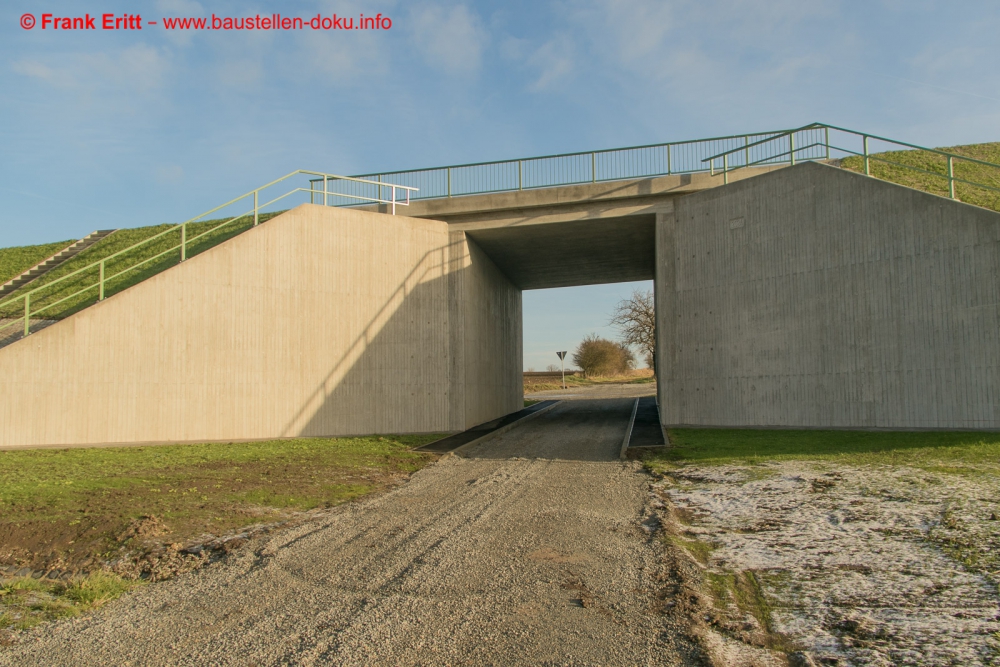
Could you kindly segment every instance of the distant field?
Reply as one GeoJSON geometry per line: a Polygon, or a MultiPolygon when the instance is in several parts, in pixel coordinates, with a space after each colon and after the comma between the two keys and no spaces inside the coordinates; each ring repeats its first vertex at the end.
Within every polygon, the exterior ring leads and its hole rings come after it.
{"type": "MultiPolygon", "coordinates": [[[[947,159],[943,156],[916,150],[886,152],[875,154],[879,159],[869,160],[871,176],[942,196],[948,196],[947,159]],[[882,161],[882,159],[921,169],[931,173],[922,173],[882,161]]],[[[954,160],[954,177],[1000,189],[1000,168],[954,160]]],[[[956,183],[956,195],[961,201],[1000,212],[1000,193],[961,183],[956,183]]],[[[1000,142],[941,148],[941,150],[1000,165],[1000,142]]],[[[864,172],[864,162],[862,157],[849,157],[840,162],[843,168],[858,172],[864,172]]]]}
{"type": "Polygon", "coordinates": [[[39,263],[75,242],[76,239],[39,245],[4,248],[0,249],[0,285],[18,276],[39,263]]]}
{"type": "MultiPolygon", "coordinates": [[[[50,272],[3,299],[5,306],[0,307],[0,317],[19,317],[23,315],[23,301],[17,298],[26,292],[48,284],[112,255],[168,229],[174,225],[165,224],[156,226],[120,230],[102,240],[50,272]]],[[[44,319],[62,319],[95,302],[98,297],[99,268],[94,267],[32,296],[31,304],[33,313],[84,288],[88,290],[40,313],[44,319]]],[[[223,219],[188,224],[187,232],[188,243],[187,256],[192,257],[252,227],[252,217],[247,216],[194,241],[189,240],[222,223],[223,219]]],[[[155,241],[108,261],[105,268],[106,276],[111,276],[144,260],[149,259],[180,243],[180,230],[174,230],[155,241]]],[[[110,296],[168,268],[179,263],[180,258],[177,250],[120,276],[106,280],[105,295],[110,296]]],[[[0,262],[4,252],[18,250],[25,256],[34,256],[55,244],[0,250],[0,262]]],[[[283,212],[260,214],[259,220],[263,222],[283,212]]]]}
{"type": "MultiPolygon", "coordinates": [[[[585,377],[581,375],[566,374],[566,384],[568,388],[601,384],[643,384],[655,382],[655,377],[651,369],[638,369],[624,375],[603,377],[585,377]]],[[[525,393],[558,389],[562,388],[560,384],[560,378],[546,377],[534,377],[526,376],[523,380],[525,393]]]]}

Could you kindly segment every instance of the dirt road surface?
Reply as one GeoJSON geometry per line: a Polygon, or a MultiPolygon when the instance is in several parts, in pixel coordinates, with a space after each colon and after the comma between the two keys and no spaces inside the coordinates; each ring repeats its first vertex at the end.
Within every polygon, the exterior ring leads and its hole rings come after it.
{"type": "Polygon", "coordinates": [[[696,662],[700,650],[659,610],[670,583],[662,568],[662,546],[646,527],[650,480],[635,464],[617,460],[633,401],[628,398],[565,401],[544,415],[500,437],[418,472],[408,483],[385,495],[334,509],[317,521],[271,536],[200,571],[142,589],[85,618],[60,622],[32,632],[15,646],[0,652],[0,665],[122,665],[427,664],[678,665],[696,662]]]}

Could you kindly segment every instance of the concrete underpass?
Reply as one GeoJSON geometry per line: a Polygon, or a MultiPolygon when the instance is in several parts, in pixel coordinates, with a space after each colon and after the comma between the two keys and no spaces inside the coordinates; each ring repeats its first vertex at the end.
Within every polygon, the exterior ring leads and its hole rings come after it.
{"type": "Polygon", "coordinates": [[[783,168],[740,170],[724,185],[720,176],[689,174],[413,202],[406,218],[365,210],[301,206],[0,351],[4,398],[0,403],[0,445],[7,447],[142,442],[174,442],[374,433],[458,432],[521,409],[521,290],[652,279],[656,290],[658,401],[663,425],[879,428],[1000,428],[1000,400],[990,388],[1000,386],[1000,214],[816,163],[783,168]]]}

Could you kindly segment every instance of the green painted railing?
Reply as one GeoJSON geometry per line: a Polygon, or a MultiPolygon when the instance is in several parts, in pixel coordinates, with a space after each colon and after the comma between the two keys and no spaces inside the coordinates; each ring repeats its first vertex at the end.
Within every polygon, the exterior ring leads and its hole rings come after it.
{"type": "Polygon", "coordinates": [[[201,238],[204,250],[225,239],[206,244],[221,228],[259,222],[260,211],[295,193],[308,193],[310,202],[328,205],[385,204],[393,208],[414,199],[426,199],[702,172],[721,175],[727,184],[730,172],[747,167],[793,165],[798,161],[823,160],[870,175],[958,199],[962,187],[962,200],[1000,210],[1000,165],[958,153],[928,148],[825,124],[813,123],[800,128],[622,148],[369,174],[347,177],[302,170],[293,172],[198,216],[32,290],[25,287],[0,302],[0,316],[14,320],[0,326],[0,341],[11,335],[3,330],[23,324],[24,336],[31,332],[31,320],[92,291],[94,302],[104,299],[109,281],[150,266],[175,252],[181,262],[201,238]],[[252,196],[253,208],[189,237],[187,226],[252,196]],[[149,257],[107,273],[109,263],[179,232],[179,242],[149,257]],[[260,205],[260,192],[299,174],[310,176],[308,188],[296,188],[260,205]],[[52,297],[53,287],[89,272],[94,274],[94,282],[70,294],[52,297]],[[16,304],[21,315],[13,318],[9,311],[16,304]],[[908,182],[910,176],[932,182],[908,182]],[[49,290],[50,300],[38,300],[49,290]],[[993,198],[984,200],[980,190],[993,198]]]}
{"type": "MultiPolygon", "coordinates": [[[[790,130],[772,131],[602,150],[445,166],[432,168],[363,174],[355,177],[367,181],[400,183],[420,188],[419,199],[439,198],[649,177],[710,171],[711,167],[703,159],[719,151],[744,150],[748,160],[762,161],[763,155],[755,148],[762,142],[790,130]]],[[[373,194],[373,186],[344,182],[335,185],[344,197],[360,193],[373,194]]],[[[822,157],[822,151],[814,149],[815,157],[822,157]]],[[[783,160],[775,158],[773,164],[781,164],[783,160]]]]}
{"type": "Polygon", "coordinates": [[[385,204],[395,214],[396,205],[408,205],[417,189],[409,186],[382,182],[368,183],[363,179],[303,170],[297,170],[229,201],[185,222],[172,226],[141,241],[37,287],[25,286],[0,302],[0,317],[12,320],[0,326],[0,342],[17,334],[16,327],[23,327],[23,336],[31,334],[32,319],[45,319],[46,315],[58,312],[58,306],[72,305],[74,311],[105,298],[108,284],[129,274],[135,274],[152,267],[154,274],[187,259],[191,249],[201,252],[241,232],[258,225],[262,214],[276,204],[297,193],[308,193],[311,202],[332,205],[343,202],[345,195],[340,195],[333,201],[331,184],[350,182],[362,187],[378,186],[373,196],[365,193],[346,195],[353,202],[385,204]],[[252,207],[190,236],[189,228],[212,214],[240,204],[247,200],[252,200],[252,207]],[[296,187],[265,202],[261,202],[262,192],[297,175],[309,175],[309,187],[296,187]],[[166,239],[179,237],[179,241],[158,252],[156,247],[166,239]],[[64,287],[73,285],[74,278],[78,282],[83,280],[84,286],[62,295],[64,287]],[[130,261],[133,255],[142,255],[144,250],[155,254],[130,261]],[[10,317],[15,307],[20,317],[10,317]],[[163,262],[172,255],[177,259],[172,262],[163,262]],[[315,186],[320,181],[325,185],[321,190],[315,186]]]}
{"type": "Polygon", "coordinates": [[[926,147],[826,124],[813,123],[803,127],[778,133],[759,140],[742,149],[729,149],[702,159],[712,174],[721,173],[726,184],[730,172],[747,167],[783,163],[794,165],[798,161],[822,159],[832,161],[867,175],[919,188],[958,200],[958,186],[965,185],[971,196],[963,200],[997,210],[997,206],[988,204],[994,200],[1000,204],[1000,198],[986,197],[986,193],[1000,193],[1000,165],[958,153],[926,147]],[[964,179],[959,173],[963,168],[977,176],[964,179]],[[751,160],[745,149],[752,149],[757,157],[751,160]]]}

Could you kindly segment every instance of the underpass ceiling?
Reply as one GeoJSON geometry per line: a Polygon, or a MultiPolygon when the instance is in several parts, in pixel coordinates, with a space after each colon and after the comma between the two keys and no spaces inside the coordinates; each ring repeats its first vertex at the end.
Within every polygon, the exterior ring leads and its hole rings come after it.
{"type": "Polygon", "coordinates": [[[655,215],[636,215],[623,217],[533,225],[513,226],[467,231],[467,235],[483,249],[512,282],[524,290],[610,283],[653,279],[655,263],[655,215]]]}

